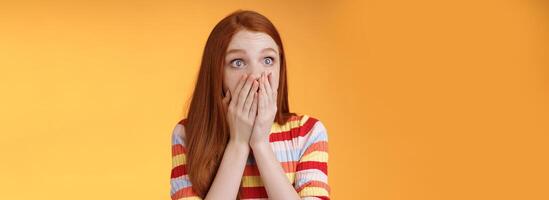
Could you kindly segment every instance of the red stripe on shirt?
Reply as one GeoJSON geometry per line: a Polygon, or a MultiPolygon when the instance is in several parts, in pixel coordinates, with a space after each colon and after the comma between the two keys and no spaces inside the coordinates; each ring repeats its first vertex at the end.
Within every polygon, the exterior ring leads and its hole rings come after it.
{"type": "Polygon", "coordinates": [[[294,138],[301,136],[305,136],[311,130],[314,125],[318,120],[314,118],[310,117],[309,117],[305,123],[301,126],[297,127],[294,127],[287,131],[284,131],[270,134],[269,137],[270,142],[275,142],[280,141],[291,140],[294,138]]]}
{"type": "Polygon", "coordinates": [[[187,174],[186,165],[184,164],[185,165],[180,165],[173,168],[171,172],[171,178],[176,178],[187,174]]]}
{"type": "Polygon", "coordinates": [[[260,187],[242,187],[241,190],[241,199],[248,198],[268,198],[267,193],[264,187],[262,186],[260,187]]]}
{"type": "Polygon", "coordinates": [[[186,148],[181,144],[175,144],[173,145],[172,146],[172,156],[176,156],[182,154],[186,154],[187,152],[186,148]]]}
{"type": "Polygon", "coordinates": [[[302,162],[297,165],[297,168],[296,172],[302,171],[303,170],[312,169],[316,169],[320,170],[326,174],[327,176],[327,163],[325,162],[309,161],[305,161],[307,162],[302,162]]]}

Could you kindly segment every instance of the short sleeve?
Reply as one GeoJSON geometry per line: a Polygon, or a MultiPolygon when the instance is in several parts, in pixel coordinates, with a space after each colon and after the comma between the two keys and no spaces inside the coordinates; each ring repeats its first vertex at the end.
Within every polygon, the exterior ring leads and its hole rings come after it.
{"type": "Polygon", "coordinates": [[[172,200],[190,200],[201,199],[197,194],[193,192],[192,187],[191,181],[189,179],[186,168],[186,154],[187,150],[185,146],[184,139],[185,139],[184,126],[180,123],[175,126],[172,135],[172,140],[171,144],[172,150],[172,164],[170,185],[171,185],[170,195],[172,200]]]}
{"type": "Polygon", "coordinates": [[[320,199],[329,200],[330,187],[328,184],[328,138],[326,129],[321,122],[313,118],[308,120],[315,120],[314,124],[312,127],[304,137],[303,147],[301,153],[299,161],[296,168],[295,182],[294,186],[300,197],[304,199],[320,199]]]}

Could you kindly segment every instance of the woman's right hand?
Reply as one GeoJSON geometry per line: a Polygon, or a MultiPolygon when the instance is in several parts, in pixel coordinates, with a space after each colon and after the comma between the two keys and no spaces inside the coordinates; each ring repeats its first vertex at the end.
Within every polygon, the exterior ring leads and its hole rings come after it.
{"type": "Polygon", "coordinates": [[[249,142],[257,112],[258,93],[259,83],[256,77],[245,74],[240,79],[235,89],[234,93],[229,90],[223,99],[223,103],[227,106],[227,120],[230,130],[230,142],[234,142],[238,144],[243,144],[247,145],[249,142]]]}

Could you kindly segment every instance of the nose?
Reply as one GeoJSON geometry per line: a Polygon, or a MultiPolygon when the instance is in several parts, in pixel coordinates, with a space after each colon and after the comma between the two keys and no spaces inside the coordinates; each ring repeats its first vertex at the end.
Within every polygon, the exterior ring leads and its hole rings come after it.
{"type": "Polygon", "coordinates": [[[250,69],[248,73],[249,73],[249,75],[255,79],[259,79],[260,78],[262,73],[264,72],[267,73],[267,69],[266,71],[263,66],[260,66],[256,65],[249,68],[250,69]]]}

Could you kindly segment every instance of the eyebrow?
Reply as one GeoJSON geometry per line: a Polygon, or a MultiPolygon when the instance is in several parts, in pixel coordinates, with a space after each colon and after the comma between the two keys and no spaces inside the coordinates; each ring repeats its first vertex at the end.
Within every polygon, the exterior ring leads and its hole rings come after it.
{"type": "MultiPolygon", "coordinates": [[[[247,52],[243,49],[231,49],[229,50],[228,50],[226,54],[228,55],[228,54],[241,52],[243,53],[247,52]]],[[[278,53],[275,49],[271,48],[263,48],[265,49],[261,50],[262,53],[266,51],[272,51],[278,54],[278,53]]]]}

